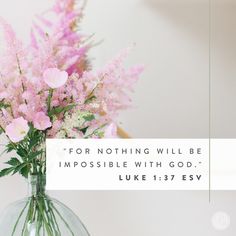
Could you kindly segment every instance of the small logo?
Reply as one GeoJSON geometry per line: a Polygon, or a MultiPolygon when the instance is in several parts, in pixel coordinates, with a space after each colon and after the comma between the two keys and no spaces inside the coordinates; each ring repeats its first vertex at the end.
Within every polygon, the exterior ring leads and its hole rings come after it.
{"type": "Polygon", "coordinates": [[[231,221],[229,214],[228,214],[225,212],[216,212],[212,217],[212,226],[217,230],[222,231],[228,229],[230,225],[231,221]]]}

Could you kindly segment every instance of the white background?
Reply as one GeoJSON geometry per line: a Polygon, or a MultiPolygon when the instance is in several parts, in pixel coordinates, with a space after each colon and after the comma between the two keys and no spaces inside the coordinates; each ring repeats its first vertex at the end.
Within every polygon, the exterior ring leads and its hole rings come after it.
{"type": "MultiPolygon", "coordinates": [[[[209,139],[95,139],[47,139],[46,143],[47,149],[47,189],[50,190],[209,190],[209,139]],[[89,154],[84,152],[84,146],[89,150],[89,154]],[[101,166],[98,169],[95,163],[100,162],[101,166]],[[113,163],[113,168],[108,167],[109,162],[113,163]],[[103,154],[98,154],[99,149],[103,149],[103,154]],[[65,166],[65,163],[69,163],[71,167],[65,166]],[[148,154],[144,154],[144,150],[148,150],[148,154]],[[138,167],[135,162],[142,163],[138,167]],[[134,176],[138,176],[138,179],[134,180],[134,176]],[[134,151],[139,149],[141,153],[134,151]],[[94,164],[90,168],[90,162],[94,164]],[[126,176],[132,176],[128,180],[126,176]],[[123,149],[127,152],[122,154],[123,149]],[[105,161],[106,167],[102,166],[105,161]],[[155,164],[158,163],[158,168],[155,164]],[[190,180],[191,176],[194,179],[190,180]],[[126,163],[124,167],[123,163],[126,163]]],[[[227,181],[228,186],[235,182],[236,176],[227,181]]],[[[221,165],[222,171],[227,171],[225,165],[221,165]]],[[[236,143],[236,139],[233,143],[233,150],[236,143]]],[[[216,189],[223,189],[224,185],[216,189]]],[[[220,163],[225,164],[225,162],[220,163]]]]}
{"type": "MultiPolygon", "coordinates": [[[[97,67],[101,65],[114,54],[131,43],[136,42],[137,46],[127,63],[140,62],[146,64],[147,68],[139,84],[133,97],[136,108],[126,112],[122,116],[123,126],[135,137],[153,137],[184,138],[188,137],[203,138],[208,136],[208,76],[209,72],[208,57],[208,11],[207,0],[96,0],[89,0],[85,18],[82,28],[87,32],[95,32],[98,40],[105,39],[104,43],[93,51],[94,62],[97,67]]],[[[236,194],[232,192],[212,192],[212,203],[208,204],[208,192],[165,192],[157,191],[81,192],[70,191],[51,193],[70,206],[81,218],[93,236],[174,236],[196,236],[203,235],[212,236],[219,235],[228,236],[235,235],[235,200],[236,194]],[[211,217],[218,210],[227,212],[231,217],[231,227],[226,231],[216,231],[211,224],[211,217]]],[[[213,33],[212,73],[214,80],[212,95],[213,133],[215,137],[235,137],[236,130],[235,123],[235,92],[236,84],[235,75],[236,9],[234,0],[212,0],[214,7],[212,27],[213,33]]],[[[0,15],[4,16],[14,24],[20,34],[25,37],[33,12],[42,10],[52,1],[46,0],[7,0],[0,0],[0,15]]],[[[24,181],[16,176],[0,180],[0,210],[14,200],[25,196],[26,189],[24,181]]]]}

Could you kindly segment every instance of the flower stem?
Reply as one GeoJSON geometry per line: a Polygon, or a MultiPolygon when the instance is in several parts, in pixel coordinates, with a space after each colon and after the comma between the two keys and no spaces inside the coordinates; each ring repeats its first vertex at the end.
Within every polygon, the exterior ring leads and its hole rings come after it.
{"type": "Polygon", "coordinates": [[[44,215],[44,210],[41,205],[39,201],[37,200],[36,199],[38,207],[42,217],[43,221],[44,221],[46,230],[48,234],[48,236],[54,236],[52,230],[50,226],[50,224],[48,224],[47,220],[44,215]]]}
{"type": "Polygon", "coordinates": [[[50,88],[48,97],[47,102],[47,109],[49,113],[51,109],[51,102],[53,94],[53,89],[51,89],[50,88]]]}
{"type": "Polygon", "coordinates": [[[67,222],[65,220],[60,213],[55,207],[52,203],[51,206],[52,204],[52,207],[61,219],[64,223],[67,228],[70,232],[72,236],[74,236],[74,234],[67,222]]]}
{"type": "Polygon", "coordinates": [[[14,236],[17,226],[25,210],[29,203],[28,201],[20,213],[14,226],[11,236],[14,236]]]}

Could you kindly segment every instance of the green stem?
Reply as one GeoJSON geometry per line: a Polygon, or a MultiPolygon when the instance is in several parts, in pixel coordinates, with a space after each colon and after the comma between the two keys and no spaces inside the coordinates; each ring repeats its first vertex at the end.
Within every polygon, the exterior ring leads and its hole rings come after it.
{"type": "Polygon", "coordinates": [[[69,225],[65,220],[60,213],[55,207],[52,203],[51,206],[52,204],[52,207],[61,219],[64,223],[67,228],[70,232],[72,236],[74,236],[74,234],[69,225]]]}
{"type": "Polygon", "coordinates": [[[61,235],[60,229],[58,224],[54,213],[52,208],[51,207],[52,204],[51,204],[50,200],[47,199],[46,202],[49,209],[49,213],[51,214],[52,218],[52,222],[55,222],[52,224],[56,223],[55,224],[58,234],[58,236],[62,236],[61,235]]]}
{"type": "Polygon", "coordinates": [[[50,213],[51,213],[49,208],[47,204],[47,197],[46,197],[42,199],[42,206],[45,210],[45,214],[48,221],[50,227],[52,231],[52,232],[56,233],[57,236],[58,233],[56,227],[55,227],[53,219],[50,213]]]}
{"type": "Polygon", "coordinates": [[[85,136],[84,135],[84,139],[88,139],[89,138],[93,135],[97,133],[96,132],[105,127],[107,124],[104,124],[102,125],[96,129],[91,133],[85,136]]]}
{"type": "Polygon", "coordinates": [[[36,235],[40,235],[40,229],[42,228],[43,224],[42,225],[42,220],[41,216],[37,210],[36,217],[36,223],[37,221],[36,226],[36,235]]]}
{"type": "Polygon", "coordinates": [[[29,203],[28,201],[20,213],[14,226],[11,236],[14,236],[17,226],[25,210],[29,203]]]}
{"type": "Polygon", "coordinates": [[[51,101],[53,94],[53,89],[51,89],[50,88],[48,97],[47,102],[47,109],[49,113],[51,109],[51,101]]]}
{"type": "Polygon", "coordinates": [[[32,210],[33,198],[30,198],[29,203],[29,208],[26,216],[25,221],[23,226],[21,235],[24,236],[25,232],[28,232],[26,230],[27,224],[30,220],[30,215],[32,214],[32,210]]]}
{"type": "Polygon", "coordinates": [[[48,234],[48,236],[54,236],[50,226],[47,221],[47,220],[44,215],[44,210],[43,210],[41,205],[39,201],[37,200],[36,199],[37,203],[37,204],[39,208],[39,210],[43,219],[44,223],[45,223],[45,227],[48,234]]]}

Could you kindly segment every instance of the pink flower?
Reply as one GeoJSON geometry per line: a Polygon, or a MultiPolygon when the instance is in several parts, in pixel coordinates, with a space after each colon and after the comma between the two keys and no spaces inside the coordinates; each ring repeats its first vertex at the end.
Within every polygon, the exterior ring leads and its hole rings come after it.
{"type": "Polygon", "coordinates": [[[4,92],[0,92],[0,98],[1,100],[9,97],[9,94],[7,92],[3,91],[4,92]]]}
{"type": "Polygon", "coordinates": [[[43,112],[38,112],[33,119],[33,123],[35,128],[39,130],[45,130],[50,127],[52,126],[52,124],[49,117],[43,112]]]}
{"type": "Polygon", "coordinates": [[[66,71],[62,71],[56,68],[50,68],[46,70],[45,71],[43,75],[44,82],[50,87],[54,89],[54,88],[58,88],[62,86],[67,82],[68,78],[68,73],[66,71]]]}
{"type": "Polygon", "coordinates": [[[16,119],[13,119],[11,123],[8,125],[7,126],[5,132],[6,130],[6,134],[12,142],[18,142],[24,139],[27,134],[29,130],[28,122],[22,117],[20,117],[16,119]]]}
{"type": "Polygon", "coordinates": [[[28,108],[26,104],[24,102],[22,105],[21,103],[18,107],[18,111],[24,113],[22,114],[26,114],[28,112],[28,108]]]}

